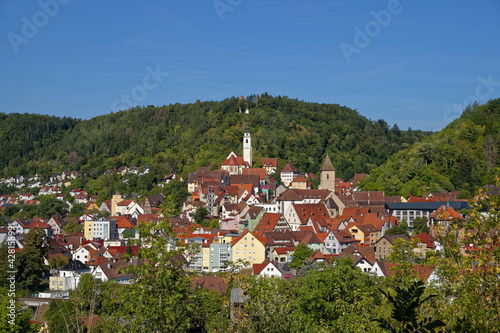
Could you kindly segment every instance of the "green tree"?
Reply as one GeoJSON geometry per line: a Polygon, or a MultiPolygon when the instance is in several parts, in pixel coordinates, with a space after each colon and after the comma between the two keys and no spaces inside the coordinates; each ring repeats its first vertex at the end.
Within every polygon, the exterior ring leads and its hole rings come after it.
{"type": "Polygon", "coordinates": [[[205,222],[205,216],[209,214],[209,213],[206,207],[202,206],[199,206],[195,211],[193,218],[194,218],[195,222],[204,226],[208,223],[205,222]]]}
{"type": "Polygon", "coordinates": [[[85,211],[85,206],[82,204],[74,204],[71,208],[70,212],[72,216],[80,217],[85,211]]]}
{"type": "Polygon", "coordinates": [[[68,211],[68,204],[58,199],[54,196],[50,195],[44,195],[39,198],[40,203],[38,207],[39,207],[39,212],[42,217],[50,218],[55,215],[65,215],[68,211]]]}
{"type": "Polygon", "coordinates": [[[311,322],[314,328],[307,331],[317,331],[321,330],[333,332],[371,332],[376,331],[376,324],[372,321],[379,316],[387,314],[381,306],[382,299],[376,292],[376,278],[371,275],[362,272],[359,268],[355,267],[353,261],[349,258],[342,258],[333,265],[321,271],[312,271],[300,280],[297,298],[302,320],[311,322]]]}
{"type": "Polygon", "coordinates": [[[292,259],[289,266],[294,269],[299,269],[303,264],[305,259],[309,258],[314,251],[303,243],[299,243],[296,247],[293,254],[292,259]]]}
{"type": "Polygon", "coordinates": [[[409,237],[409,234],[406,227],[406,222],[403,221],[389,229],[385,232],[385,235],[405,235],[409,237]]]}
{"type": "Polygon", "coordinates": [[[49,264],[51,268],[60,268],[65,266],[69,262],[69,258],[68,257],[61,254],[58,254],[54,256],[49,260],[49,264]]]}
{"type": "Polygon", "coordinates": [[[127,332],[159,332],[188,331],[193,325],[193,315],[195,308],[194,297],[192,293],[190,280],[183,268],[178,256],[182,255],[181,249],[175,250],[170,249],[176,243],[171,224],[167,220],[154,224],[143,224],[139,226],[141,238],[138,258],[143,264],[129,266],[126,271],[134,275],[134,284],[123,288],[123,305],[122,310],[129,320],[127,324],[127,332]]]}
{"type": "Polygon", "coordinates": [[[388,331],[405,333],[414,332],[434,332],[438,329],[446,325],[444,322],[438,319],[433,319],[429,317],[420,320],[417,316],[419,307],[430,299],[437,295],[429,295],[424,298],[425,288],[425,282],[421,281],[414,281],[406,288],[396,287],[395,296],[387,292],[381,291],[388,300],[392,306],[391,318],[395,324],[392,323],[385,319],[377,319],[381,327],[388,331]]]}
{"type": "Polygon", "coordinates": [[[418,217],[416,218],[415,218],[413,223],[414,227],[413,232],[415,234],[419,234],[420,232],[429,233],[429,228],[427,225],[428,222],[427,217],[418,217]]]}
{"type": "Polygon", "coordinates": [[[79,232],[83,230],[83,225],[79,223],[75,222],[69,222],[68,224],[63,227],[63,230],[70,234],[72,233],[79,232]]]}
{"type": "Polygon", "coordinates": [[[15,293],[9,292],[9,289],[5,288],[0,288],[0,331],[7,333],[34,333],[39,331],[39,328],[34,324],[30,324],[31,311],[28,309],[22,309],[17,300],[15,293]]]}
{"type": "Polygon", "coordinates": [[[42,276],[44,269],[44,256],[47,254],[48,246],[46,239],[46,234],[42,229],[34,228],[29,231],[25,238],[24,248],[16,254],[16,259],[15,263],[17,272],[16,277],[16,282],[19,289],[32,290],[36,290],[41,282],[42,276]]]}
{"type": "Polygon", "coordinates": [[[218,229],[220,228],[220,224],[218,219],[212,219],[210,222],[210,226],[209,224],[210,230],[218,229]]]}

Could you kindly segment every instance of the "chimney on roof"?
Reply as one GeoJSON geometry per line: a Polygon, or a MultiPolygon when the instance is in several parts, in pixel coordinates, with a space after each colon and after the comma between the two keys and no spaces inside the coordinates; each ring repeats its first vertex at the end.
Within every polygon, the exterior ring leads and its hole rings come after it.
{"type": "Polygon", "coordinates": [[[111,263],[108,262],[107,265],[108,269],[111,269],[111,263]]]}

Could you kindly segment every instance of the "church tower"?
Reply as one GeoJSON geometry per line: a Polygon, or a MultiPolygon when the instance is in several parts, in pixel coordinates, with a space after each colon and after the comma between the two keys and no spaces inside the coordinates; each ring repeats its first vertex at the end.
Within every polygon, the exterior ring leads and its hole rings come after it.
{"type": "Polygon", "coordinates": [[[248,126],[246,126],[246,128],[243,140],[243,160],[249,164],[249,167],[252,167],[252,152],[251,139],[250,132],[248,126]]]}
{"type": "Polygon", "coordinates": [[[320,178],[320,188],[323,189],[327,189],[333,192],[335,191],[335,169],[329,157],[328,152],[322,166],[320,170],[321,173],[320,178]]]}

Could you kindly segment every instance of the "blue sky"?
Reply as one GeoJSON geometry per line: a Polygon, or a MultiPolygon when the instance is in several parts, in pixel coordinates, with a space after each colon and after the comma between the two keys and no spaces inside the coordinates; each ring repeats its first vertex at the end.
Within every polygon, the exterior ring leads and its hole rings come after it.
{"type": "Polygon", "coordinates": [[[500,0],[466,1],[428,1],[420,0],[382,1],[318,0],[302,1],[242,0],[168,1],[51,0],[29,1],[0,0],[0,112],[38,113],[87,119],[134,105],[162,105],[179,102],[188,103],[199,100],[221,100],[227,97],[266,92],[307,101],[345,105],[374,120],[383,119],[404,129],[440,130],[461,113],[463,106],[477,100],[481,103],[500,96],[500,0]]]}

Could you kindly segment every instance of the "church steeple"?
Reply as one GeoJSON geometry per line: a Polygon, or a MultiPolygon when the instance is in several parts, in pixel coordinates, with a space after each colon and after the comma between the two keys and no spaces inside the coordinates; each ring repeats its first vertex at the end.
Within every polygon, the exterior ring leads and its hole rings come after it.
{"type": "Polygon", "coordinates": [[[251,137],[250,133],[249,128],[250,127],[246,126],[245,132],[243,140],[243,160],[248,163],[249,167],[252,167],[252,152],[251,137]]]}
{"type": "Polygon", "coordinates": [[[320,179],[320,188],[323,189],[327,189],[334,192],[335,190],[335,169],[329,157],[328,152],[326,156],[320,171],[321,172],[320,179]]]}

